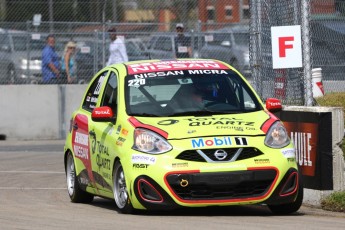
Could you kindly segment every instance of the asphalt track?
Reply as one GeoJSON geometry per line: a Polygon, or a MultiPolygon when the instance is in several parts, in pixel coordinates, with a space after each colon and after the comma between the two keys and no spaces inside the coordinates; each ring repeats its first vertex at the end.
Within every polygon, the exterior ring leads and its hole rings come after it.
{"type": "Polygon", "coordinates": [[[63,141],[0,141],[0,229],[37,229],[93,229],[162,229],[166,230],[175,229],[181,230],[186,229],[210,230],[221,229],[300,229],[345,229],[345,213],[334,213],[315,208],[303,206],[298,213],[287,216],[274,216],[265,206],[235,206],[223,208],[217,207],[213,208],[189,209],[170,212],[140,212],[134,215],[125,215],[118,213],[113,201],[97,198],[90,204],[77,204],[71,203],[67,194],[63,162],[63,141]]]}

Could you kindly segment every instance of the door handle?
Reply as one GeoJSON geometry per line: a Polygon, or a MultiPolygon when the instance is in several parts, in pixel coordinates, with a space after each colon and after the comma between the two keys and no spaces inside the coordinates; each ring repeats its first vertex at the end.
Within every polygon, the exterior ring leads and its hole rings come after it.
{"type": "Polygon", "coordinates": [[[74,130],[77,130],[78,128],[78,124],[76,123],[74,123],[73,126],[72,126],[74,130]]]}

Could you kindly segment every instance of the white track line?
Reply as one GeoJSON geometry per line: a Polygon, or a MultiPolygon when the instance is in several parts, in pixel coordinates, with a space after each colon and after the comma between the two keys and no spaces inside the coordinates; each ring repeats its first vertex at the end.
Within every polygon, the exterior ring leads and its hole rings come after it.
{"type": "Polygon", "coordinates": [[[22,187],[0,187],[0,190],[64,190],[67,188],[38,188],[22,187]]]}
{"type": "Polygon", "coordinates": [[[40,174],[65,174],[65,172],[53,171],[0,171],[0,173],[25,173],[40,174]]]}

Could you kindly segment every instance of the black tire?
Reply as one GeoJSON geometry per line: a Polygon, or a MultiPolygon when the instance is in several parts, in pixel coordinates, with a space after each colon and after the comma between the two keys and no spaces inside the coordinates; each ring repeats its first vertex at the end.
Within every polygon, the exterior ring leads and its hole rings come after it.
{"type": "Polygon", "coordinates": [[[134,210],[130,200],[126,184],[125,175],[120,161],[116,161],[113,172],[113,190],[114,198],[116,205],[121,213],[126,214],[134,213],[133,212],[134,210]]]}
{"type": "Polygon", "coordinates": [[[67,187],[68,193],[70,198],[73,203],[89,203],[93,201],[94,195],[91,194],[81,189],[78,180],[76,176],[74,160],[72,155],[73,154],[69,152],[67,155],[66,162],[66,170],[65,168],[66,173],[67,187]]]}
{"type": "MultiPolygon", "coordinates": [[[[300,180],[297,197],[295,201],[291,203],[279,205],[268,205],[269,209],[275,214],[280,215],[287,215],[298,211],[300,208],[303,202],[303,185],[300,180]]],[[[301,179],[301,176],[300,177],[301,179]]]]}

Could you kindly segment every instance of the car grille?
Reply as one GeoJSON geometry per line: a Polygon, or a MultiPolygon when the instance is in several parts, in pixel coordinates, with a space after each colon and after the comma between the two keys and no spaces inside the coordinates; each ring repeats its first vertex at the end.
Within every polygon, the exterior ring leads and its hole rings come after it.
{"type": "Polygon", "coordinates": [[[235,148],[213,149],[191,150],[187,150],[180,153],[176,158],[176,159],[189,161],[202,162],[208,162],[212,163],[219,162],[230,162],[242,160],[255,157],[263,154],[261,151],[256,148],[250,147],[246,147],[248,148],[235,148]],[[220,150],[226,152],[227,156],[223,159],[219,159],[217,158],[215,153],[220,150]]]}
{"type": "Polygon", "coordinates": [[[167,181],[173,192],[181,199],[187,201],[194,200],[231,200],[235,199],[260,198],[266,195],[274,181],[277,174],[276,170],[272,169],[268,169],[264,170],[258,170],[229,172],[209,173],[205,173],[171,174],[167,176],[167,181]]]}

